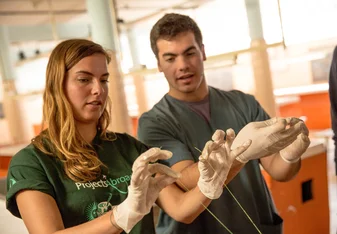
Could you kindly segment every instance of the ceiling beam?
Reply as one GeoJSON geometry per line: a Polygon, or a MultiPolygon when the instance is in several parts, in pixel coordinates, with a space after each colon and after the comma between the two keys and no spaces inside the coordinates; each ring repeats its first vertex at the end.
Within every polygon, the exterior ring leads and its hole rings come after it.
{"type": "MultiPolygon", "coordinates": [[[[47,10],[45,11],[0,11],[0,16],[7,16],[24,15],[49,15],[50,13],[51,12],[47,10]]],[[[58,15],[66,15],[79,14],[83,14],[87,12],[87,10],[55,10],[54,9],[53,14],[58,15]]]]}
{"type": "Polygon", "coordinates": [[[11,43],[19,43],[33,41],[52,41],[56,38],[53,33],[57,33],[58,40],[63,40],[73,38],[86,38],[90,37],[90,25],[83,23],[56,23],[54,30],[51,24],[35,25],[8,26],[9,39],[11,43]],[[55,30],[55,32],[52,31],[55,30]]]}

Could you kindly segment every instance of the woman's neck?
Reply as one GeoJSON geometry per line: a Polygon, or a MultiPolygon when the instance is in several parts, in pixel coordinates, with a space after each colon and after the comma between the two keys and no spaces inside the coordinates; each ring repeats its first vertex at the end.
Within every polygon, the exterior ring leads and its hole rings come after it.
{"type": "Polygon", "coordinates": [[[88,124],[77,123],[76,126],[80,134],[86,142],[91,143],[95,137],[97,133],[97,127],[95,123],[94,125],[92,124],[88,125],[88,124]]]}

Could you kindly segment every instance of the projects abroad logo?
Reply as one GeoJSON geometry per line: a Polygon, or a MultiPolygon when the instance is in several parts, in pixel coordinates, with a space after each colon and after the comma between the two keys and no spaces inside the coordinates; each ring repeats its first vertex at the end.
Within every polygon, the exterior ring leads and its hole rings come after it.
{"type": "Polygon", "coordinates": [[[107,201],[99,202],[101,203],[94,202],[88,205],[85,210],[85,214],[87,218],[88,221],[92,220],[102,215],[112,209],[112,205],[110,203],[110,199],[111,201],[112,194],[109,194],[107,201]]]}
{"type": "Polygon", "coordinates": [[[115,189],[119,192],[123,194],[127,194],[128,190],[127,192],[128,183],[130,181],[131,177],[131,175],[126,175],[118,178],[112,179],[111,178],[104,180],[101,179],[101,180],[93,182],[85,182],[87,183],[76,182],[75,184],[78,190],[85,189],[93,189],[93,190],[97,188],[106,188],[109,186],[115,189]],[[126,187],[126,191],[123,191],[120,187],[122,186],[117,186],[122,183],[124,183],[127,185],[126,187]]]}

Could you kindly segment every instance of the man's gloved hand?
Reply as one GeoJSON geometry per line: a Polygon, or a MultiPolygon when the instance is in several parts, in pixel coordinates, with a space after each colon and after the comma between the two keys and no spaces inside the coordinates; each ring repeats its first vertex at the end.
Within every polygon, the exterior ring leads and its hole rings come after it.
{"type": "Polygon", "coordinates": [[[307,134],[301,133],[294,142],[282,150],[280,151],[280,155],[283,160],[288,163],[294,163],[300,160],[302,154],[306,151],[310,144],[310,140],[307,134]]]}
{"type": "Polygon", "coordinates": [[[305,125],[303,121],[297,118],[289,117],[291,118],[273,118],[265,121],[257,122],[252,122],[248,124],[239,132],[232,145],[232,148],[238,147],[240,145],[248,139],[252,140],[251,146],[242,154],[236,159],[244,164],[250,160],[258,159],[278,152],[291,144],[296,140],[298,135],[302,133],[306,135],[308,134],[308,130],[305,125]]]}
{"type": "Polygon", "coordinates": [[[128,197],[119,205],[113,209],[114,218],[118,226],[128,233],[143,217],[145,215],[149,213],[154,203],[157,199],[160,191],[168,185],[172,184],[179,178],[180,174],[174,171],[170,168],[164,165],[156,163],[150,164],[150,162],[154,162],[160,159],[164,160],[172,157],[172,153],[168,151],[157,148],[152,148],[139,156],[135,161],[132,168],[133,173],[132,173],[130,186],[128,188],[128,197]],[[151,176],[156,173],[160,173],[161,175],[157,177],[151,176]]]}
{"type": "Polygon", "coordinates": [[[208,141],[205,146],[199,159],[198,166],[200,172],[200,176],[198,182],[198,186],[201,192],[207,197],[211,199],[215,199],[219,198],[222,193],[224,184],[227,178],[228,173],[235,158],[243,152],[250,146],[251,142],[252,141],[248,140],[234,150],[231,150],[231,146],[233,141],[235,137],[235,133],[232,129],[228,129],[226,132],[227,133],[226,140],[224,139],[225,135],[224,131],[220,130],[216,130],[212,137],[213,143],[212,141],[208,141]]]}

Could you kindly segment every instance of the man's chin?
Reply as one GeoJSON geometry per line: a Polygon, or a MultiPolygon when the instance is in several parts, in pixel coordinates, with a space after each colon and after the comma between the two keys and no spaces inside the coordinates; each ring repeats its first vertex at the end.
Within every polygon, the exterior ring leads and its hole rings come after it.
{"type": "Polygon", "coordinates": [[[194,87],[184,87],[186,88],[181,88],[179,91],[182,93],[189,94],[187,93],[192,93],[196,91],[196,88],[194,87]]]}

